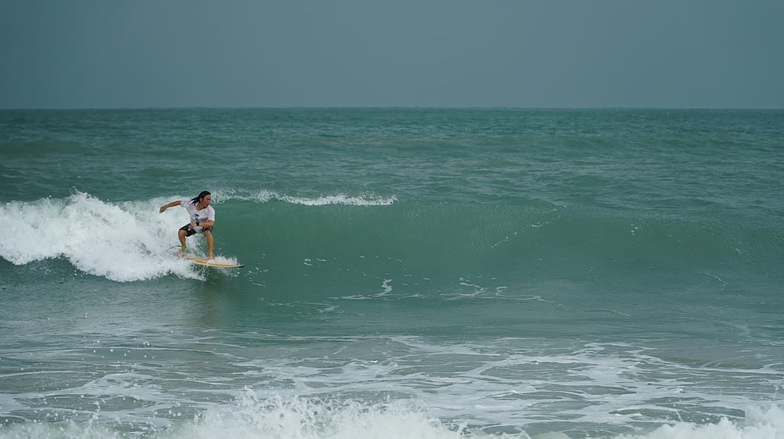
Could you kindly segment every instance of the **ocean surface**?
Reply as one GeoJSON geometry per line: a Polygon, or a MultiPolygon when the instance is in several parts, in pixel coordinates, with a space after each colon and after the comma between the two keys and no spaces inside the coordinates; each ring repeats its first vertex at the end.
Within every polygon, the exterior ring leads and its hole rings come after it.
{"type": "MultiPolygon", "coordinates": [[[[784,111],[722,110],[333,109],[164,109],[160,110],[0,111],[0,438],[305,439],[519,438],[526,439],[625,438],[784,439],[784,111]],[[189,220],[181,207],[158,213],[162,204],[196,195],[211,190],[216,211],[215,244],[218,256],[246,264],[238,270],[199,269],[176,257],[177,229],[189,220]]],[[[203,236],[188,239],[195,253],[206,252],[203,236]]]]}

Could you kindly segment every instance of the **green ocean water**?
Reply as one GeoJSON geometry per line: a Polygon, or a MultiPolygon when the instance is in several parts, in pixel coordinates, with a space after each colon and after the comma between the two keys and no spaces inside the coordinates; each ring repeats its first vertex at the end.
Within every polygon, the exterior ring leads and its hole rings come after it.
{"type": "MultiPolygon", "coordinates": [[[[168,110],[0,111],[0,223],[5,231],[0,254],[0,437],[303,438],[401,437],[647,438],[784,437],[784,297],[784,200],[784,111],[718,110],[325,109],[176,109],[168,110]],[[198,269],[173,256],[177,229],[188,220],[184,208],[158,213],[159,206],[204,191],[211,190],[216,211],[216,254],[245,263],[240,270],[198,269]]],[[[193,237],[190,247],[205,252],[202,238],[193,237]]]]}

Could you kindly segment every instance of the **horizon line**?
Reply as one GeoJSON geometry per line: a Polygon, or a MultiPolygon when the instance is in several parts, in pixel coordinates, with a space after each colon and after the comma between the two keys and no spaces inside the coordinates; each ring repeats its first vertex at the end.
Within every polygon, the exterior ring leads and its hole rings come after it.
{"type": "Polygon", "coordinates": [[[784,110],[784,107],[753,107],[749,106],[725,107],[675,106],[671,107],[661,106],[491,106],[483,105],[451,106],[405,106],[401,105],[357,106],[302,106],[293,105],[289,106],[130,106],[126,107],[116,106],[94,107],[90,106],[78,107],[12,107],[4,108],[0,107],[0,111],[145,111],[178,110],[356,110],[360,109],[379,110],[664,110],[668,111],[677,110],[686,111],[691,110],[732,111],[771,111],[784,110]]]}

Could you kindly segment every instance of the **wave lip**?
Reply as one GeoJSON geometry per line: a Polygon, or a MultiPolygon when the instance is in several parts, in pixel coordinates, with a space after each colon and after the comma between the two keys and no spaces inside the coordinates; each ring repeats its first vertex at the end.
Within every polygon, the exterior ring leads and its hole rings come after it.
{"type": "Polygon", "coordinates": [[[340,205],[357,206],[388,206],[393,204],[398,200],[394,196],[386,198],[377,196],[357,197],[350,196],[342,195],[326,196],[314,198],[309,198],[285,196],[280,198],[280,200],[294,204],[299,204],[309,206],[340,205]]]}
{"type": "Polygon", "coordinates": [[[388,206],[397,202],[397,196],[390,196],[386,197],[374,194],[363,194],[355,196],[340,193],[331,195],[311,196],[313,197],[301,196],[284,195],[274,191],[262,190],[255,192],[250,192],[232,189],[224,190],[219,189],[213,192],[214,197],[220,203],[233,200],[242,201],[249,201],[257,203],[264,203],[272,201],[279,201],[287,203],[308,206],[342,205],[351,206],[388,206]]]}
{"type": "MultiPolygon", "coordinates": [[[[188,262],[172,257],[172,246],[177,244],[176,231],[188,218],[183,214],[158,214],[158,207],[173,198],[138,200],[114,203],[101,200],[87,193],[76,192],[69,197],[60,199],[47,198],[26,202],[13,201],[3,204],[0,210],[0,223],[4,224],[6,235],[0,242],[0,257],[16,265],[23,265],[42,260],[64,258],[82,272],[121,282],[156,279],[170,274],[188,278],[201,278],[199,274],[190,269],[188,262]]],[[[256,192],[236,190],[216,190],[216,197],[219,203],[234,200],[262,203],[277,200],[286,203],[311,207],[334,205],[351,206],[389,206],[397,201],[396,197],[386,197],[370,194],[353,196],[344,194],[304,197],[290,196],[264,190],[256,192]]],[[[190,245],[197,247],[203,245],[203,238],[197,236],[190,245]]]]}

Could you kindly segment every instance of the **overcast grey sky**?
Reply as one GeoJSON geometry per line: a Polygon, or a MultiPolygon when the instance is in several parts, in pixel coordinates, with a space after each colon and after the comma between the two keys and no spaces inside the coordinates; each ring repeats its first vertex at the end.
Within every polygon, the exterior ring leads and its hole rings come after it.
{"type": "Polygon", "coordinates": [[[177,0],[0,0],[0,108],[268,107],[373,106],[633,107],[784,108],[784,0],[396,0],[177,0]]]}

